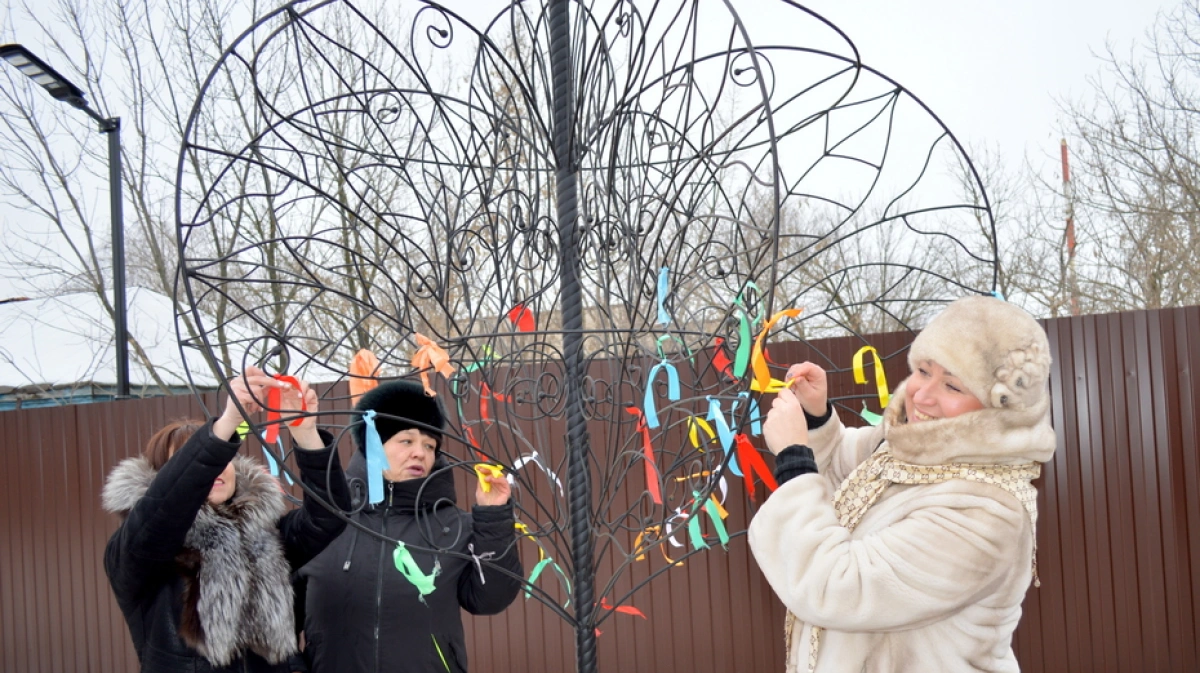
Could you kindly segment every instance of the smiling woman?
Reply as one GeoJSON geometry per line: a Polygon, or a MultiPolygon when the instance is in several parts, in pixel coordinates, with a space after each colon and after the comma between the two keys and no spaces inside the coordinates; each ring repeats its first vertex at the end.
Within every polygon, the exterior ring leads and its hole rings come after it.
{"type": "Polygon", "coordinates": [[[1056,438],[1049,422],[1049,345],[1043,329],[1022,309],[991,297],[972,297],[951,303],[914,341],[908,355],[912,375],[899,386],[878,427],[846,429],[828,403],[825,371],[810,362],[791,367],[791,385],[777,396],[763,429],[769,447],[777,456],[778,489],[756,515],[749,529],[749,542],[762,571],[789,611],[787,619],[787,671],[1017,671],[1011,641],[1030,580],[1036,581],[1036,491],[1031,482],[1055,450],[1056,438]]]}

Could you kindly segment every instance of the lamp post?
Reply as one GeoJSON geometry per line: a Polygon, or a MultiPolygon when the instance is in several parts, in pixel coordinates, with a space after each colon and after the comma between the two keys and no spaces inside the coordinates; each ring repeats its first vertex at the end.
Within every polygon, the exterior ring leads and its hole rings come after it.
{"type": "Polygon", "coordinates": [[[82,111],[99,123],[99,131],[108,135],[111,229],[112,244],[117,394],[119,398],[130,396],[126,300],[121,173],[120,117],[106,118],[91,108],[86,101],[84,92],[20,44],[0,45],[0,56],[45,89],[54,99],[65,102],[82,111]]]}

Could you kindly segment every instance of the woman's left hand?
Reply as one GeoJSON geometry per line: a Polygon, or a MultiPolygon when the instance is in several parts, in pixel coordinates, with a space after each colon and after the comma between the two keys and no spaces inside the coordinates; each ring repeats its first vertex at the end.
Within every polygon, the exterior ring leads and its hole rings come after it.
{"type": "Polygon", "coordinates": [[[482,483],[477,484],[475,498],[478,505],[485,506],[497,506],[506,504],[509,500],[511,493],[511,486],[505,476],[493,476],[489,475],[482,478],[490,485],[490,490],[486,492],[483,490],[482,483]]]}
{"type": "Polygon", "coordinates": [[[301,380],[299,390],[288,388],[283,390],[280,397],[281,415],[285,419],[294,414],[304,413],[297,425],[292,426],[289,422],[287,426],[294,440],[299,448],[305,450],[319,450],[325,448],[317,429],[316,414],[319,410],[319,397],[306,381],[301,380]]]}
{"type": "Polygon", "coordinates": [[[800,400],[790,388],[784,388],[776,397],[763,425],[763,436],[770,451],[776,455],[788,447],[795,444],[805,445],[808,441],[808,432],[807,421],[800,400]]]}

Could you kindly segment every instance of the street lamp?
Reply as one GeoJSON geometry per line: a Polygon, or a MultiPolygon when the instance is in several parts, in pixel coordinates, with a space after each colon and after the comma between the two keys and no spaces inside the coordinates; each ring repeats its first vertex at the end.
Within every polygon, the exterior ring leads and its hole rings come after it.
{"type": "Polygon", "coordinates": [[[130,396],[129,372],[122,201],[121,194],[121,162],[120,117],[106,118],[91,108],[86,101],[84,92],[20,44],[0,45],[0,56],[45,89],[54,98],[81,110],[98,122],[100,132],[108,135],[111,229],[112,242],[117,392],[118,397],[130,396]]]}

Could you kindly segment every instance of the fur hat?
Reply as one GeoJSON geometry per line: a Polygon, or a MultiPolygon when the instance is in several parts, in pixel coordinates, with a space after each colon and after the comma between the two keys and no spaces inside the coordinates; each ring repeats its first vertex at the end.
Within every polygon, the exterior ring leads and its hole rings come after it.
{"type": "MultiPolygon", "coordinates": [[[[438,437],[440,446],[440,432],[435,433],[430,427],[439,431],[445,428],[445,415],[438,398],[427,396],[422,385],[411,380],[399,380],[384,383],[365,393],[354,407],[356,411],[374,410],[378,415],[374,421],[382,442],[386,442],[395,434],[405,430],[415,428],[438,437]]],[[[364,450],[366,428],[360,417],[351,426],[351,432],[356,448],[360,451],[364,450]]]]}
{"type": "Polygon", "coordinates": [[[1032,408],[1048,397],[1048,382],[1051,358],[1046,332],[1027,312],[1013,304],[992,297],[973,296],[954,301],[929,323],[911,345],[908,357],[910,368],[925,360],[932,360],[954,375],[987,407],[1019,410],[1032,408]]]}

